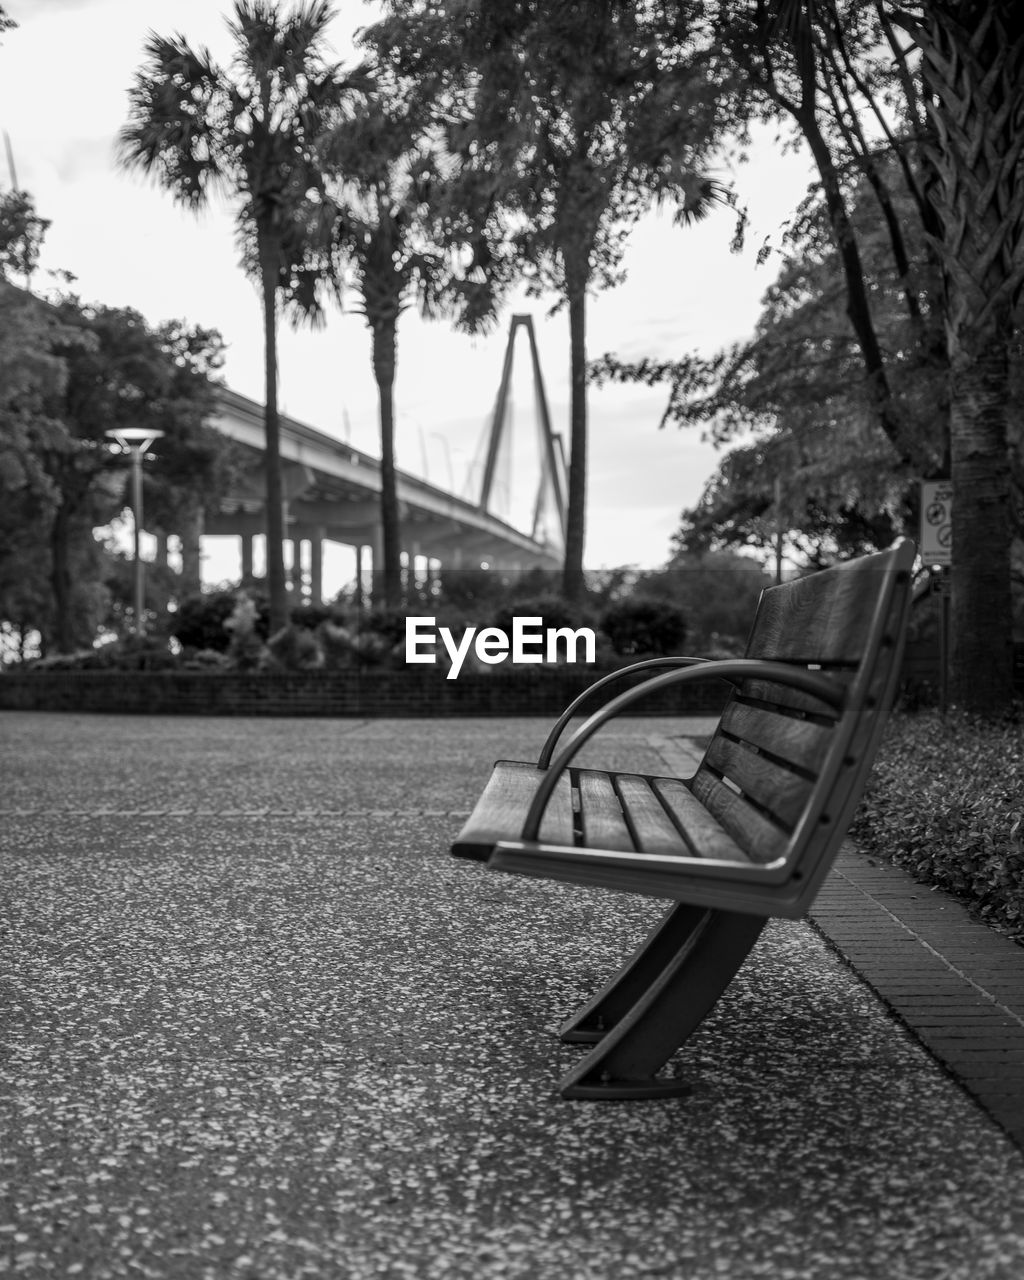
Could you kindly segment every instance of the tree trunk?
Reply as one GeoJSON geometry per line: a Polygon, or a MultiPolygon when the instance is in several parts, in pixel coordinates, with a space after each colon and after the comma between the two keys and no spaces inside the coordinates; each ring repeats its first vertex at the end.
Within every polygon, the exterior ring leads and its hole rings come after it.
{"type": "Polygon", "coordinates": [[[586,376],[586,292],[584,283],[571,283],[568,288],[570,334],[570,460],[569,466],[565,557],[563,569],[563,593],[568,600],[580,601],[585,593],[583,558],[585,536],[588,434],[586,376]]]}
{"type": "Polygon", "coordinates": [[[182,561],[181,576],[181,596],[198,595],[201,591],[201,536],[203,531],[204,515],[202,506],[198,505],[183,513],[180,536],[182,561]]]}
{"type": "Polygon", "coordinates": [[[952,636],[953,697],[968,711],[996,717],[1006,710],[1012,691],[1011,514],[1006,415],[1008,399],[1008,356],[1006,338],[994,333],[972,351],[961,348],[951,351],[951,446],[953,491],[952,636]]]}
{"type": "Polygon", "coordinates": [[[72,622],[72,585],[70,565],[69,544],[70,517],[66,506],[62,503],[55,508],[50,537],[51,557],[51,582],[54,605],[54,643],[58,653],[71,653],[74,648],[74,636],[72,622]]]}
{"type": "Polygon", "coordinates": [[[381,446],[381,486],[380,505],[382,530],[383,566],[374,565],[374,597],[382,596],[383,603],[389,607],[397,607],[401,601],[401,571],[400,528],[394,453],[394,407],[393,392],[396,364],[396,342],[397,314],[389,314],[371,319],[373,368],[378,390],[381,446]]]}
{"type": "Polygon", "coordinates": [[[272,635],[287,626],[289,613],[284,561],[284,517],[278,405],[277,326],[276,294],[278,257],[275,245],[265,233],[260,233],[260,258],[265,350],[265,453],[264,457],[266,500],[265,522],[266,532],[266,558],[269,605],[269,630],[272,635]]]}
{"type": "Polygon", "coordinates": [[[935,173],[932,195],[943,231],[937,247],[945,273],[945,316],[951,392],[951,478],[953,483],[952,662],[954,695],[967,711],[986,716],[1001,715],[1012,698],[1012,602],[1008,352],[1013,333],[1013,304],[1024,280],[1021,227],[1024,220],[1024,181],[1021,177],[1024,112],[1024,13],[1016,0],[926,6],[921,23],[909,23],[922,54],[922,71],[936,138],[927,151],[935,173]]]}

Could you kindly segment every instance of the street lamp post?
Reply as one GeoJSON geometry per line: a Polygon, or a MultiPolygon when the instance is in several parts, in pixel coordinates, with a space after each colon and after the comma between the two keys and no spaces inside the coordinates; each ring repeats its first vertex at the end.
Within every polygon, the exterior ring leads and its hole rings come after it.
{"type": "Polygon", "coordinates": [[[138,428],[108,430],[105,434],[116,442],[122,450],[130,453],[132,462],[131,489],[131,504],[133,516],[134,628],[137,636],[145,635],[145,622],[143,564],[140,554],[140,535],[142,527],[142,459],[145,452],[154,441],[164,435],[162,431],[138,428]]]}

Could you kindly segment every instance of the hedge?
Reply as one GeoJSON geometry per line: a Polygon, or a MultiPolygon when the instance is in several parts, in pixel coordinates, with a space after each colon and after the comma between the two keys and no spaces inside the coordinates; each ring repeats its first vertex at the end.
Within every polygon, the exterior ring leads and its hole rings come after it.
{"type": "Polygon", "coordinates": [[[940,887],[970,906],[986,923],[1024,944],[1024,723],[1019,719],[1000,724],[978,722],[959,712],[950,712],[945,719],[935,711],[893,715],[850,833],[862,850],[906,869],[920,881],[940,887]]]}

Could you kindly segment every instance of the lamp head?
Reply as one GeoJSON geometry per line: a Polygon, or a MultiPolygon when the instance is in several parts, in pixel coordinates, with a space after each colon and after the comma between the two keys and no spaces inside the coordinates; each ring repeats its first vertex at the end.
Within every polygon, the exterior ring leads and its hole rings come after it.
{"type": "Polygon", "coordinates": [[[143,454],[152,442],[166,434],[162,431],[143,428],[134,428],[128,427],[105,431],[106,436],[114,440],[122,449],[127,451],[137,449],[143,454]]]}

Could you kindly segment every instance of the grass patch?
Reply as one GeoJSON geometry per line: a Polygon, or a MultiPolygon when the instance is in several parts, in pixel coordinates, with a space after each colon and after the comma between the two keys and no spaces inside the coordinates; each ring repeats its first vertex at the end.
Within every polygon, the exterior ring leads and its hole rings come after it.
{"type": "Polygon", "coordinates": [[[894,713],[850,832],[862,850],[906,869],[920,882],[938,886],[964,902],[989,925],[1024,944],[1024,723],[991,724],[951,712],[944,721],[936,712],[894,713]]]}

